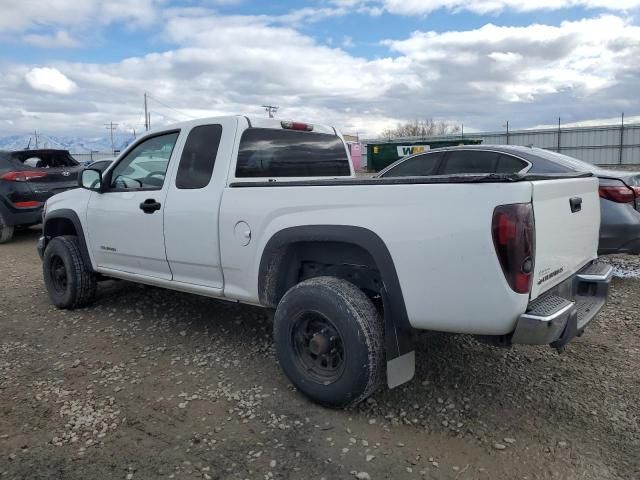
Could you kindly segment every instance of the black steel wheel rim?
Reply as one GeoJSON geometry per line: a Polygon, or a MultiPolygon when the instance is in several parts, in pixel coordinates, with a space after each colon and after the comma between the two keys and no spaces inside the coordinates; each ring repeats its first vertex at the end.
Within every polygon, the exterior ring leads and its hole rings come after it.
{"type": "Polygon", "coordinates": [[[50,259],[49,268],[49,276],[52,284],[54,288],[57,293],[62,293],[66,292],[68,281],[67,270],[65,266],[64,262],[61,257],[55,255],[50,259]]]}
{"type": "Polygon", "coordinates": [[[311,380],[327,385],[337,381],[344,372],[345,364],[345,352],[342,338],[338,329],[325,315],[315,311],[305,311],[298,315],[292,324],[290,337],[296,365],[303,374],[311,380]]]}

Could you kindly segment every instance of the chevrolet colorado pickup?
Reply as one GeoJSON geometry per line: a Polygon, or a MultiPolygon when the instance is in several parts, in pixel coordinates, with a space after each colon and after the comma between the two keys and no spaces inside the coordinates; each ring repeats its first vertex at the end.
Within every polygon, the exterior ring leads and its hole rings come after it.
{"type": "Polygon", "coordinates": [[[148,133],[130,146],[105,171],[85,169],[79,177],[80,188],[56,195],[47,201],[38,249],[43,260],[43,278],[52,303],[61,308],[88,306],[95,294],[98,279],[113,278],[265,307],[274,311],[274,339],[278,361],[290,381],[308,397],[326,406],[345,407],[367,398],[386,380],[390,389],[413,378],[415,365],[412,332],[416,329],[471,334],[501,345],[522,344],[548,345],[559,349],[582,332],[605,303],[612,269],[596,262],[599,222],[598,180],[587,173],[548,175],[518,174],[482,174],[404,178],[356,178],[344,141],[334,128],[321,125],[237,116],[191,121],[148,133]]]}

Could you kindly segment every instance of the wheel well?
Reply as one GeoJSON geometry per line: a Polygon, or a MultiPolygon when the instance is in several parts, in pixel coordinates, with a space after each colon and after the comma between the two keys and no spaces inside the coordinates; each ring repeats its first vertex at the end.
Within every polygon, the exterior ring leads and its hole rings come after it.
{"type": "Polygon", "coordinates": [[[57,236],[66,235],[73,235],[78,236],[78,233],[73,223],[70,219],[66,218],[54,218],[47,221],[44,227],[44,235],[52,238],[57,236]]]}
{"type": "Polygon", "coordinates": [[[300,282],[311,278],[326,275],[344,279],[354,284],[370,296],[375,298],[383,287],[382,280],[379,269],[374,259],[369,252],[359,245],[338,241],[299,241],[284,245],[275,250],[269,258],[260,293],[260,300],[263,305],[274,308],[288,289],[300,282]]]}
{"type": "Polygon", "coordinates": [[[78,238],[80,250],[86,268],[93,269],[92,264],[81,223],[76,212],[69,209],[60,209],[48,214],[43,227],[43,235],[45,240],[43,246],[45,249],[50,239],[58,236],[67,235],[75,236],[78,238]]]}
{"type": "Polygon", "coordinates": [[[369,295],[381,312],[385,327],[385,348],[388,365],[396,365],[387,376],[389,385],[397,386],[412,378],[414,372],[412,330],[407,313],[403,295],[393,259],[385,243],[375,232],[361,226],[330,225],[306,225],[286,228],[275,233],[265,245],[259,267],[258,288],[260,304],[274,309],[287,290],[302,280],[316,276],[329,275],[348,280],[369,295]]]}

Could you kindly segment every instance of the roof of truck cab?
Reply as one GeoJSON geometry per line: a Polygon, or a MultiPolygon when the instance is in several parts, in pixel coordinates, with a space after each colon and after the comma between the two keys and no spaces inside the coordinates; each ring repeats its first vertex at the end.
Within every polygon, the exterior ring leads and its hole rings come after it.
{"type": "Polygon", "coordinates": [[[174,129],[187,128],[191,128],[195,126],[210,124],[230,119],[237,119],[244,120],[249,127],[264,128],[282,129],[282,122],[297,122],[310,124],[314,127],[313,132],[318,133],[336,134],[340,135],[338,131],[333,127],[328,125],[294,118],[268,118],[255,116],[241,115],[230,115],[226,116],[208,117],[165,125],[161,127],[155,128],[145,133],[156,133],[174,129]]]}

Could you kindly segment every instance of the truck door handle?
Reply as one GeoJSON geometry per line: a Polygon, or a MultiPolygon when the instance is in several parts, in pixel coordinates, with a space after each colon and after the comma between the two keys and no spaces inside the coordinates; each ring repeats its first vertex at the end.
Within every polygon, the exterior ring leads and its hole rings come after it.
{"type": "Polygon", "coordinates": [[[574,213],[581,211],[582,202],[582,198],[580,197],[572,197],[574,198],[570,198],[569,203],[570,201],[571,212],[574,213]]]}
{"type": "Polygon", "coordinates": [[[144,211],[145,213],[150,214],[160,209],[161,208],[161,204],[154,199],[147,199],[139,205],[140,209],[144,211]]]}

